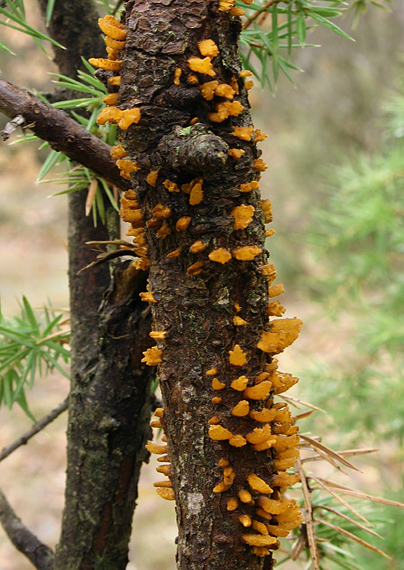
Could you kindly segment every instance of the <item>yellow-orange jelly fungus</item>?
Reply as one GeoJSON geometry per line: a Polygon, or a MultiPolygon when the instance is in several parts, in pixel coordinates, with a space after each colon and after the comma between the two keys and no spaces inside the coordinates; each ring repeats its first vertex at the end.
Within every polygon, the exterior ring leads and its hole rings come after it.
{"type": "Polygon", "coordinates": [[[249,261],[254,259],[257,255],[261,253],[261,249],[257,246],[244,246],[236,248],[232,250],[232,254],[235,259],[242,261],[249,261]]]}
{"type": "Polygon", "coordinates": [[[239,17],[245,15],[245,10],[244,10],[241,8],[235,7],[230,10],[229,15],[235,17],[239,17]]]}
{"type": "Polygon", "coordinates": [[[163,183],[163,186],[170,192],[180,192],[180,190],[175,182],[169,181],[171,180],[166,179],[163,183]]]}
{"type": "Polygon", "coordinates": [[[155,366],[161,364],[162,360],[161,358],[162,352],[163,351],[156,346],[150,348],[143,352],[144,356],[144,357],[141,361],[141,362],[145,362],[148,366],[155,366]]]}
{"type": "Polygon", "coordinates": [[[219,83],[217,80],[213,80],[205,83],[200,86],[200,90],[203,98],[208,101],[209,101],[213,100],[215,93],[215,89],[218,87],[219,83]]]}
{"type": "Polygon", "coordinates": [[[202,56],[207,56],[211,58],[215,57],[219,54],[219,50],[217,46],[213,40],[209,39],[201,41],[198,45],[198,48],[202,56]]]}
{"type": "Polygon", "coordinates": [[[110,154],[112,158],[119,159],[123,158],[127,156],[127,152],[126,151],[122,146],[123,145],[119,144],[118,145],[111,147],[111,149],[110,154]]]}
{"type": "Polygon", "coordinates": [[[239,189],[241,193],[246,193],[259,189],[259,185],[258,181],[254,180],[252,182],[246,183],[241,184],[239,189]]]}
{"type": "Polygon", "coordinates": [[[272,322],[270,331],[263,331],[260,340],[257,345],[259,349],[265,352],[273,354],[277,354],[283,351],[288,346],[294,342],[300,333],[302,326],[302,320],[295,318],[291,318],[287,319],[279,319],[272,322]]]}
{"type": "Polygon", "coordinates": [[[201,252],[205,250],[207,246],[200,240],[198,240],[192,244],[189,249],[193,253],[197,253],[201,252]]]}
{"type": "Polygon", "coordinates": [[[202,202],[203,196],[203,191],[202,187],[203,183],[203,179],[201,178],[195,178],[190,184],[190,190],[189,194],[190,194],[189,202],[191,206],[193,206],[197,205],[202,202]]]}
{"type": "Polygon", "coordinates": [[[247,362],[247,358],[245,352],[241,349],[240,345],[236,344],[233,349],[229,351],[230,359],[229,357],[230,364],[237,366],[242,366],[247,362]]]}
{"type": "Polygon", "coordinates": [[[228,151],[229,156],[230,156],[236,160],[238,160],[245,154],[245,150],[242,149],[232,148],[228,151]]]}
{"type": "Polygon", "coordinates": [[[176,223],[176,230],[179,231],[185,231],[188,227],[190,223],[192,218],[188,216],[186,216],[179,218],[179,219],[176,223]]]}
{"type": "Polygon", "coordinates": [[[250,141],[254,130],[254,126],[247,127],[235,126],[231,134],[236,137],[242,140],[246,141],[250,141]]]}
{"type": "Polygon", "coordinates": [[[109,47],[118,51],[123,49],[125,46],[125,41],[122,41],[116,40],[111,37],[107,35],[104,38],[105,43],[107,47],[109,47]]]}
{"type": "Polygon", "coordinates": [[[122,65],[122,61],[113,60],[109,59],[101,58],[90,58],[89,63],[95,67],[106,70],[111,71],[118,71],[121,69],[122,65]]]}
{"type": "Polygon", "coordinates": [[[240,115],[244,108],[242,104],[238,101],[229,102],[231,101],[221,102],[216,104],[216,112],[207,114],[209,118],[212,122],[216,122],[218,123],[222,122],[231,116],[236,116],[240,115]]]}
{"type": "Polygon", "coordinates": [[[109,85],[114,86],[118,86],[119,88],[121,81],[121,77],[119,76],[113,76],[108,79],[108,81],[109,85]]]}
{"type": "Polygon", "coordinates": [[[266,163],[260,158],[254,160],[254,168],[257,172],[261,172],[265,171],[268,167],[266,163]]]}
{"type": "MultiPolygon", "coordinates": [[[[216,403],[225,404],[225,390],[230,389],[240,393],[241,399],[231,410],[232,418],[249,418],[259,425],[247,433],[235,433],[227,428],[225,418],[213,417],[209,422],[209,437],[218,444],[239,447],[250,445],[255,452],[274,451],[273,460],[274,475],[267,481],[252,471],[246,478],[245,488],[238,491],[236,496],[226,498],[227,511],[237,511],[240,502],[253,507],[253,514],[240,513],[238,519],[241,526],[256,532],[242,535],[243,541],[252,547],[255,554],[261,557],[269,555],[271,551],[279,546],[278,537],[287,536],[289,532],[300,525],[303,519],[296,501],[286,499],[283,495],[287,488],[299,481],[300,476],[286,472],[294,465],[299,454],[299,440],[292,416],[285,402],[274,403],[272,396],[283,393],[297,382],[297,377],[277,371],[277,361],[273,357],[263,371],[251,379],[244,375],[234,378],[228,387],[216,376],[212,382],[212,389],[224,391],[224,396],[216,403]]],[[[271,355],[280,353],[296,339],[303,323],[297,318],[271,320],[267,330],[262,331],[257,344],[258,349],[271,355]]],[[[232,209],[231,216],[235,219],[234,229],[245,229],[252,222],[255,207],[243,204],[232,209]]],[[[271,285],[276,278],[276,269],[272,263],[258,268],[267,279],[269,299],[283,292],[283,285],[271,285]]],[[[227,476],[212,489],[214,493],[232,493],[235,476],[231,465],[227,462],[226,466],[227,476]]],[[[242,246],[233,250],[232,255],[236,260],[251,261],[262,251],[258,246],[242,246]]],[[[229,363],[236,367],[244,366],[248,361],[248,355],[238,343],[229,352],[229,363]]],[[[285,310],[278,301],[270,301],[267,310],[268,316],[281,316],[285,310]]],[[[266,222],[272,221],[271,203],[265,199],[261,204],[266,222]]],[[[247,324],[239,314],[233,317],[233,325],[247,324]]],[[[233,307],[238,314],[243,310],[237,301],[233,307]]],[[[207,371],[207,375],[219,373],[217,367],[207,371]]],[[[264,167],[258,162],[255,169],[259,171],[264,167]]]]}
{"type": "Polygon", "coordinates": [[[193,57],[188,59],[188,65],[191,70],[198,73],[208,75],[212,77],[216,75],[215,71],[213,70],[213,66],[210,57],[206,57],[202,59],[197,57],[193,57]]]}
{"type": "MultiPolygon", "coordinates": [[[[170,462],[168,445],[158,445],[150,442],[144,447],[151,453],[159,455],[158,461],[166,464],[156,468],[157,472],[162,474],[169,479],[154,483],[154,487],[156,487],[156,491],[162,499],[171,500],[175,500],[174,492],[171,485],[170,476],[172,471],[170,462]]],[[[166,442],[167,440],[162,423],[161,424],[160,419],[164,414],[163,408],[157,408],[153,415],[159,419],[150,422],[151,427],[163,430],[162,442],[166,442]]]]}
{"type": "Polygon", "coordinates": [[[218,249],[211,251],[208,256],[210,260],[218,263],[223,264],[227,263],[232,257],[231,253],[226,249],[224,248],[218,248],[218,249]]]}
{"type": "Polygon", "coordinates": [[[146,178],[146,182],[151,186],[155,187],[158,177],[159,170],[153,170],[149,172],[146,178]]]}
{"type": "Polygon", "coordinates": [[[219,11],[226,12],[230,11],[233,8],[235,4],[235,0],[220,0],[219,5],[219,11]]]}
{"type": "Polygon", "coordinates": [[[243,204],[234,208],[230,215],[234,218],[234,230],[244,229],[251,223],[255,210],[254,206],[250,205],[245,205],[243,204]]]}
{"type": "Polygon", "coordinates": [[[237,315],[233,317],[233,324],[236,326],[243,326],[247,324],[247,321],[246,321],[242,318],[237,315]]]}
{"type": "Polygon", "coordinates": [[[113,93],[109,94],[103,98],[103,102],[107,105],[116,105],[118,97],[118,93],[113,93]]]}
{"type": "Polygon", "coordinates": [[[127,33],[124,25],[119,22],[111,15],[107,15],[104,19],[99,17],[98,24],[101,30],[108,36],[116,40],[125,40],[127,33]]]}
{"type": "Polygon", "coordinates": [[[180,68],[176,68],[174,72],[174,78],[173,83],[178,86],[180,83],[180,78],[182,74],[182,70],[180,68]]]}
{"type": "Polygon", "coordinates": [[[222,83],[217,86],[215,90],[215,94],[216,96],[225,98],[229,99],[233,99],[234,96],[236,92],[235,91],[231,86],[225,83],[222,83]]]}
{"type": "Polygon", "coordinates": [[[112,104],[101,111],[97,118],[97,123],[102,125],[106,123],[106,122],[115,123],[119,126],[120,129],[124,130],[128,129],[130,125],[138,123],[140,119],[141,115],[140,109],[136,108],[132,109],[128,109],[122,110],[112,104]]]}

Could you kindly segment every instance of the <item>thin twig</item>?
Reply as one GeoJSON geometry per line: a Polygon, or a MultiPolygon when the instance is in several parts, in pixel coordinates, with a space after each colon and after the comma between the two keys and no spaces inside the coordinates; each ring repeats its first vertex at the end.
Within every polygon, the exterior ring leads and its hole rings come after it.
{"type": "Polygon", "coordinates": [[[41,419],[29,430],[12,443],[9,445],[4,447],[0,452],[0,461],[4,460],[7,457],[13,452],[21,446],[26,444],[32,437],[44,429],[48,425],[53,421],[67,409],[68,405],[68,399],[66,398],[60,405],[48,414],[41,419]]]}
{"type": "MultiPolygon", "coordinates": [[[[353,456],[371,453],[378,451],[378,449],[376,448],[364,448],[362,449],[354,449],[350,450],[338,451],[338,455],[341,456],[353,456]]],[[[314,455],[306,458],[302,459],[302,463],[304,463],[314,461],[319,461],[323,460],[323,457],[319,455],[314,455]]]]}
{"type": "Polygon", "coordinates": [[[247,29],[257,18],[265,12],[273,5],[278,3],[282,1],[283,0],[268,0],[266,4],[264,6],[262,10],[257,10],[251,17],[246,20],[243,26],[243,30],[247,29]]]}
{"type": "Polygon", "coordinates": [[[314,440],[314,439],[304,435],[300,434],[301,439],[310,444],[310,446],[314,447],[318,452],[322,451],[329,455],[334,459],[340,462],[347,467],[356,471],[360,472],[360,470],[354,465],[326,446],[321,443],[314,440]]]}
{"type": "Polygon", "coordinates": [[[329,482],[323,479],[312,476],[308,477],[308,479],[315,481],[323,490],[327,492],[356,516],[368,525],[372,527],[374,526],[351,505],[345,501],[345,500],[338,496],[337,491],[333,490],[329,485],[329,482]]]}
{"type": "MultiPolygon", "coordinates": [[[[360,492],[346,487],[335,482],[331,481],[327,481],[327,485],[333,488],[336,493],[340,493],[350,495],[359,498],[367,499],[371,501],[395,507],[404,508],[404,503],[399,502],[390,500],[360,492]]],[[[324,484],[325,479],[310,477],[316,480],[320,484],[324,484]]]]}
{"type": "Polygon", "coordinates": [[[341,466],[337,464],[335,460],[332,457],[332,456],[325,452],[319,449],[317,450],[322,459],[322,460],[326,461],[332,465],[335,469],[342,473],[346,476],[348,476],[348,474],[343,470],[341,466]]]}
{"type": "Polygon", "coordinates": [[[325,505],[320,505],[318,504],[313,506],[313,511],[316,509],[320,509],[325,510],[334,514],[342,518],[361,529],[373,535],[382,540],[383,540],[383,537],[371,529],[368,528],[364,525],[355,520],[341,512],[336,509],[334,509],[325,505]]]}
{"type": "Polygon", "coordinates": [[[123,3],[123,0],[118,0],[113,10],[112,15],[114,15],[114,17],[123,3]]]}
{"type": "Polygon", "coordinates": [[[116,250],[111,252],[104,252],[98,255],[96,260],[82,268],[77,272],[77,276],[83,272],[100,264],[122,256],[129,256],[138,257],[136,253],[132,250],[128,249],[124,249],[120,250],[116,250]]]}
{"type": "Polygon", "coordinates": [[[128,241],[120,239],[115,239],[117,240],[101,240],[85,241],[86,245],[117,245],[121,246],[132,247],[133,245],[128,241]]]}
{"type": "MultiPolygon", "coordinates": [[[[315,411],[311,410],[300,414],[297,414],[294,418],[295,421],[299,421],[306,418],[311,416],[314,412],[315,411]]],[[[292,403],[291,405],[293,405],[292,403]]]]}
{"type": "Polygon", "coordinates": [[[41,542],[22,522],[8,502],[0,488],[0,522],[4,530],[12,543],[23,555],[27,557],[37,570],[53,570],[54,555],[53,551],[46,545],[41,542]]]}
{"type": "Polygon", "coordinates": [[[319,557],[317,548],[313,522],[312,504],[311,503],[310,493],[305,473],[302,466],[301,461],[299,456],[296,463],[300,475],[304,498],[305,512],[305,519],[307,538],[312,564],[312,570],[319,570],[319,557]]]}
{"type": "Polygon", "coordinates": [[[317,411],[322,411],[320,412],[327,413],[322,409],[310,403],[300,399],[290,396],[291,395],[286,396],[283,394],[278,397],[292,404],[299,404],[317,411]]]}
{"type": "Polygon", "coordinates": [[[361,539],[352,533],[344,529],[325,520],[321,519],[317,519],[316,522],[325,525],[350,539],[375,552],[388,559],[392,558],[379,549],[370,544],[362,539],[361,539]]]}

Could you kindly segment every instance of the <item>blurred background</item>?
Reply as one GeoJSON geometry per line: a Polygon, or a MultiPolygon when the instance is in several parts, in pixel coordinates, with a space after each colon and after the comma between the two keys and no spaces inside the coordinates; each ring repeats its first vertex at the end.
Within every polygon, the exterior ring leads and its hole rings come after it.
{"type": "MultiPolygon", "coordinates": [[[[404,313],[404,152],[404,3],[392,2],[390,11],[370,9],[354,30],[349,16],[337,23],[355,39],[355,44],[326,30],[311,30],[309,41],[322,47],[296,50],[295,62],[305,73],[294,73],[295,86],[282,76],[275,96],[257,86],[249,92],[255,124],[270,135],[262,145],[263,157],[270,167],[262,176],[263,197],[273,202],[275,236],[269,240],[268,249],[286,290],[283,301],[289,317],[303,318],[304,328],[298,341],[281,356],[281,369],[301,378],[291,394],[327,410],[327,414],[319,412],[301,422],[302,433],[321,434],[323,443],[335,449],[376,446],[380,450],[355,462],[362,472],[339,480],[371,494],[404,501],[403,468],[404,404],[403,361],[404,313]]],[[[35,183],[48,150],[38,150],[39,143],[13,144],[15,137],[0,146],[0,286],[2,313],[7,317],[17,313],[23,294],[38,309],[50,300],[56,309],[67,309],[66,196],[51,197],[62,188],[54,183],[35,183]]],[[[0,485],[21,518],[46,543],[54,547],[58,539],[64,488],[66,414],[0,464],[0,485]]],[[[153,461],[143,469],[128,570],[173,570],[176,530],[173,504],[157,498],[151,483],[158,478],[153,461]]],[[[49,71],[55,71],[51,60],[35,48],[31,38],[2,27],[2,38],[12,44],[17,57],[0,52],[0,69],[5,78],[22,87],[51,91],[49,71]]],[[[376,544],[391,556],[390,561],[359,547],[353,550],[356,562],[368,570],[404,570],[404,513],[378,504],[371,509],[371,515],[385,541],[376,544]]],[[[55,407],[68,393],[68,381],[56,373],[35,383],[29,398],[32,413],[39,418],[55,407]]],[[[0,408],[0,447],[7,445],[31,426],[31,422],[17,405],[11,410],[0,408]]],[[[27,570],[32,567],[16,552],[0,529],[0,570],[27,570]]],[[[29,1],[31,25],[39,26],[35,5],[29,1]]],[[[330,465],[322,473],[334,476],[330,465]]],[[[0,131],[7,122],[0,115],[0,131]]],[[[289,569],[298,568],[297,563],[282,566],[289,569]]]]}

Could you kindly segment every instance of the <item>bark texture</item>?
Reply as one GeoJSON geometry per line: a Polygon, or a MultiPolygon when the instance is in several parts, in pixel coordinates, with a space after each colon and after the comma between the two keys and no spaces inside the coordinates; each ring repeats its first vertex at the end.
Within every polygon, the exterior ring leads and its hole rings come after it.
{"type": "Polygon", "coordinates": [[[65,507],[63,517],[62,532],[55,559],[55,570],[124,569],[126,565],[132,518],[137,495],[137,484],[141,464],[147,457],[144,445],[149,432],[150,404],[150,382],[155,370],[147,370],[140,362],[143,350],[149,345],[150,318],[139,300],[139,292],[144,284],[145,276],[124,266],[116,270],[113,283],[100,308],[100,299],[109,280],[109,274],[107,265],[77,275],[77,271],[88,263],[93,254],[85,242],[100,233],[84,215],[84,196],[75,193],[70,202],[69,236],[71,305],[72,347],[72,384],[70,397],[68,434],[68,463],[65,507]]]}
{"type": "MultiPolygon", "coordinates": [[[[137,494],[137,485],[141,463],[147,456],[143,445],[149,431],[150,404],[150,382],[155,373],[154,369],[147,369],[141,362],[142,352],[150,343],[150,315],[140,301],[138,293],[146,277],[126,264],[116,266],[112,280],[108,264],[101,264],[78,275],[78,271],[94,260],[94,253],[85,242],[108,240],[110,236],[107,228],[101,225],[94,229],[91,219],[85,216],[86,190],[69,195],[69,280],[71,296],[72,356],[72,382],[69,405],[67,475],[62,531],[55,558],[54,570],[120,570],[126,568],[131,525],[137,494]]],[[[65,46],[67,50],[55,50],[55,60],[61,72],[70,77],[76,77],[77,69],[84,68],[81,59],[101,55],[103,43],[97,24],[97,13],[92,0],[55,2],[50,34],[65,46]]],[[[122,188],[127,188],[126,182],[120,177],[115,183],[122,188]]],[[[44,15],[47,1],[40,0],[40,7],[44,15]]],[[[102,156],[103,169],[111,157],[102,156]]],[[[76,146],[83,143],[82,137],[76,141],[76,146]]],[[[117,226],[117,219],[111,221],[111,226],[117,226]]]]}
{"type": "MultiPolygon", "coordinates": [[[[150,273],[148,299],[152,307],[157,346],[144,357],[149,364],[160,363],[159,374],[164,403],[163,425],[168,441],[168,470],[175,495],[179,531],[177,561],[180,570],[259,569],[273,567],[271,552],[259,546],[266,521],[255,513],[259,502],[269,491],[259,491],[246,482],[251,474],[272,485],[270,498],[280,502],[285,486],[276,481],[275,449],[257,450],[252,432],[266,427],[281,437],[295,433],[290,415],[285,411],[284,420],[265,424],[253,420],[249,415],[232,413],[242,398],[250,411],[258,412],[273,405],[273,389],[255,397],[247,391],[266,378],[277,368],[271,356],[283,348],[258,349],[263,332],[272,329],[268,321],[268,272],[264,222],[257,182],[260,132],[254,133],[238,54],[239,19],[230,15],[217,0],[132,0],[127,2],[124,22],[127,29],[118,102],[118,109],[140,108],[140,121],[126,130],[123,145],[140,170],[131,177],[137,200],[129,190],[127,208],[140,207],[149,251],[150,273]],[[213,433],[220,425],[236,438],[232,444],[229,435],[216,439],[213,433]],[[243,490],[250,494],[250,500],[238,499],[243,490]],[[228,508],[232,498],[236,508],[228,508]]],[[[269,549],[277,547],[276,537],[269,549]]]]}

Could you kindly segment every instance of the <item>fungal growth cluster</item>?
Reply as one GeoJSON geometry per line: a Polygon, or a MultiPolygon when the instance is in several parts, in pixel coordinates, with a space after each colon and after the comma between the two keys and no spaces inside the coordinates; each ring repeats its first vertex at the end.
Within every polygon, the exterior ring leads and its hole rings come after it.
{"type": "Polygon", "coordinates": [[[152,426],[164,430],[163,446],[150,442],[146,449],[161,456],[158,471],[168,478],[157,484],[157,491],[164,499],[175,499],[179,530],[177,559],[180,568],[216,570],[234,564],[236,568],[272,568],[272,554],[282,537],[301,524],[302,518],[297,503],[284,494],[300,478],[291,471],[298,455],[299,435],[288,406],[279,396],[296,383],[298,378],[278,370],[276,356],[297,339],[302,323],[298,318],[282,318],[285,310],[278,298],[284,286],[275,283],[276,271],[265,248],[265,239],[275,232],[264,225],[272,221],[271,203],[260,198],[259,177],[267,167],[257,146],[267,136],[252,125],[247,94],[252,85],[250,71],[241,69],[236,42],[243,10],[234,6],[234,0],[134,0],[127,2],[121,24],[107,17],[99,23],[106,36],[108,59],[93,60],[110,92],[98,122],[116,122],[121,130],[121,141],[112,151],[123,176],[131,180],[133,188],[121,199],[123,220],[131,224],[128,235],[133,236],[137,270],[150,268],[148,289],[140,297],[150,305],[153,314],[156,345],[145,352],[143,362],[158,367],[164,409],[157,410],[152,426]]]}

